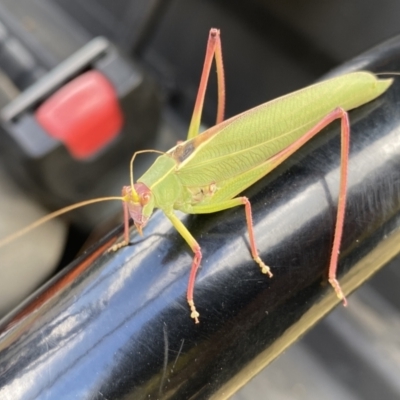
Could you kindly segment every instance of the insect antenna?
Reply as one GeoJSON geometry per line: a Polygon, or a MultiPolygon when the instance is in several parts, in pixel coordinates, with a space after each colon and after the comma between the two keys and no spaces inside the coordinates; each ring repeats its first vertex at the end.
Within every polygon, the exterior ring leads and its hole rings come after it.
{"type": "Polygon", "coordinates": [[[133,163],[136,156],[137,155],[139,154],[151,152],[161,154],[165,154],[165,152],[163,152],[151,149],[147,149],[149,150],[144,150],[136,151],[133,155],[130,161],[130,184],[132,193],[131,193],[135,202],[139,202],[139,197],[134,187],[133,167],[133,163]]]}
{"type": "Polygon", "coordinates": [[[63,208],[59,210],[53,212],[43,217],[22,229],[0,240],[0,247],[4,246],[13,241],[26,234],[32,230],[54,218],[69,212],[75,209],[99,202],[120,200],[118,201],[124,200],[124,197],[113,196],[111,197],[105,197],[88,200],[77,203],[63,208]]]}
{"type": "Polygon", "coordinates": [[[400,72],[381,72],[379,73],[375,73],[375,75],[379,76],[384,75],[382,76],[391,75],[399,76],[400,74],[400,72]]]}

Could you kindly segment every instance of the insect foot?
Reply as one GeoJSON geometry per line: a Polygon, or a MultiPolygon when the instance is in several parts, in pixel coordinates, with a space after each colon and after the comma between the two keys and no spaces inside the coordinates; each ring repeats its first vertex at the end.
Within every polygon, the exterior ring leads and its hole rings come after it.
{"type": "Polygon", "coordinates": [[[112,246],[107,250],[107,253],[115,252],[121,248],[129,245],[129,243],[124,240],[125,241],[123,241],[112,246]]]}
{"type": "Polygon", "coordinates": [[[333,278],[329,278],[329,283],[331,284],[335,291],[338,298],[343,301],[343,306],[347,307],[347,300],[343,292],[337,279],[333,278]]]}
{"type": "Polygon", "coordinates": [[[198,318],[200,314],[197,311],[193,300],[188,300],[188,303],[191,310],[191,318],[193,318],[194,319],[196,324],[200,323],[198,318]]]}
{"type": "Polygon", "coordinates": [[[255,257],[254,259],[260,267],[263,274],[267,274],[271,279],[273,276],[273,275],[270,270],[270,268],[266,265],[264,263],[260,258],[261,257],[255,257]]]}

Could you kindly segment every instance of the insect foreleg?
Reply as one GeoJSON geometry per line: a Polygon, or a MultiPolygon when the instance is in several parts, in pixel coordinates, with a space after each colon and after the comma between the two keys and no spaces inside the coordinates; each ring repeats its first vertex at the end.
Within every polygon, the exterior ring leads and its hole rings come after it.
{"type": "Polygon", "coordinates": [[[191,316],[195,321],[195,323],[199,323],[198,319],[199,315],[194,304],[193,296],[194,286],[197,271],[201,261],[202,257],[201,248],[197,242],[188,230],[178,218],[172,213],[166,213],[166,215],[170,220],[173,225],[185,240],[188,244],[194,253],[194,256],[191,269],[188,286],[187,293],[187,299],[191,312],[191,316]]]}
{"type": "MultiPolygon", "coordinates": [[[[115,244],[108,249],[108,252],[114,252],[121,248],[129,245],[130,238],[129,229],[129,211],[127,202],[123,200],[122,203],[123,203],[124,223],[124,239],[122,242],[115,244]]],[[[122,196],[126,196],[126,191],[125,186],[122,191],[122,196]]]]}

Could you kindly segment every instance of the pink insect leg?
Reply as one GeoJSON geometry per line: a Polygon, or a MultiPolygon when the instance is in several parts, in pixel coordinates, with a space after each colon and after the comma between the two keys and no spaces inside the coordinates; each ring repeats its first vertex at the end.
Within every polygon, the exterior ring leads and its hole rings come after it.
{"type": "MultiPolygon", "coordinates": [[[[343,229],[347,192],[347,183],[350,131],[348,115],[344,109],[340,108],[336,108],[311,129],[303,136],[268,161],[275,167],[281,163],[287,158],[301,147],[324,128],[337,119],[341,119],[341,159],[342,157],[338,206],[337,213],[333,244],[329,267],[328,278],[337,295],[343,302],[344,306],[347,306],[347,301],[336,277],[336,273],[339,253],[343,229]]],[[[259,265],[263,273],[272,276],[269,267],[263,262],[259,256],[256,245],[252,219],[251,205],[249,201],[246,197],[237,197],[217,204],[194,206],[192,211],[197,214],[217,212],[241,205],[245,205],[246,218],[252,256],[259,265]]]]}
{"type": "Polygon", "coordinates": [[[188,230],[179,219],[176,215],[171,212],[165,214],[169,218],[173,225],[185,240],[188,244],[194,253],[194,256],[191,269],[188,286],[187,293],[187,299],[191,312],[191,316],[195,321],[195,323],[199,323],[199,314],[196,309],[193,298],[194,287],[196,275],[201,262],[202,256],[201,249],[199,245],[188,230]]]}
{"type": "Polygon", "coordinates": [[[341,169],[339,195],[336,222],[328,275],[328,279],[335,291],[339,299],[343,300],[343,305],[347,306],[347,301],[336,277],[338,258],[343,230],[347,193],[348,160],[349,154],[350,127],[348,113],[343,109],[339,107],[332,111],[302,137],[274,157],[277,161],[276,165],[278,165],[295,152],[309,140],[336,119],[341,119],[341,169]]]}
{"type": "Polygon", "coordinates": [[[124,239],[122,242],[115,244],[108,249],[108,252],[113,252],[118,250],[119,249],[128,245],[130,240],[129,227],[129,221],[130,217],[128,208],[128,204],[126,200],[125,200],[128,194],[129,196],[130,186],[124,186],[122,190],[122,199],[124,218],[124,239]]]}
{"type": "Polygon", "coordinates": [[[218,92],[218,105],[216,123],[217,125],[224,120],[225,98],[225,84],[220,33],[219,29],[212,28],[209,34],[205,58],[203,68],[196,100],[190,125],[189,127],[187,139],[191,139],[196,136],[199,132],[200,123],[204,101],[208,81],[213,59],[215,56],[217,74],[218,92]]]}

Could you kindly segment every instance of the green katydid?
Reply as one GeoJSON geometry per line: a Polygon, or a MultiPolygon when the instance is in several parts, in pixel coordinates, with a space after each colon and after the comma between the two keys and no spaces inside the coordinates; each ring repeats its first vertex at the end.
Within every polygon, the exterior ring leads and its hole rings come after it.
{"type": "Polygon", "coordinates": [[[186,141],[180,143],[165,153],[152,150],[137,151],[133,156],[130,165],[130,185],[122,187],[122,197],[105,197],[81,202],[52,213],[20,231],[0,241],[1,246],[15,239],[48,220],[77,208],[98,202],[122,199],[124,212],[124,241],[111,247],[110,251],[115,251],[129,243],[129,218],[132,218],[137,229],[141,235],[155,208],[160,208],[192,249],[194,254],[187,292],[187,299],[191,312],[191,317],[198,323],[199,314],[195,306],[193,295],[196,274],[202,258],[201,248],[190,232],[175,214],[174,210],[192,214],[214,213],[244,204],[252,257],[261,268],[261,272],[272,277],[270,269],[260,258],[257,250],[252,221],[251,204],[246,197],[238,195],[279,165],[325,127],[337,119],[341,119],[342,157],[339,196],[335,230],[329,269],[329,280],[337,295],[346,304],[346,299],[336,278],[336,269],[343,227],[346,195],[349,145],[349,121],[347,111],[365,104],[384,93],[391,84],[393,79],[378,79],[374,74],[367,72],[355,72],[327,80],[268,102],[229,119],[223,120],[225,96],[222,56],[219,30],[211,29],[198,93],[186,141]],[[214,57],[216,62],[218,85],[218,105],[216,125],[199,135],[199,129],[206,88],[211,67],[214,57]],[[136,155],[145,152],[155,152],[161,154],[143,176],[134,183],[133,174],[133,163],[136,155]]]}

